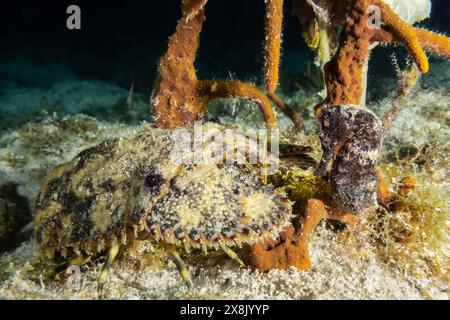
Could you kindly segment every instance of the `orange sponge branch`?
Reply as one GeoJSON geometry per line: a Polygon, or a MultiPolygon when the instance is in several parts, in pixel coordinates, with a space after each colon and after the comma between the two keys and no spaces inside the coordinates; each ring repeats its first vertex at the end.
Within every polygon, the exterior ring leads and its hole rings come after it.
{"type": "Polygon", "coordinates": [[[368,27],[368,9],[370,4],[370,0],[358,0],[353,2],[343,31],[342,31],[339,48],[336,54],[324,67],[327,96],[325,103],[336,105],[349,104],[359,105],[364,91],[362,78],[363,70],[369,55],[370,37],[370,30],[368,27]]]}
{"type": "MultiPolygon", "coordinates": [[[[401,19],[387,4],[380,0],[351,0],[349,9],[339,43],[339,48],[335,56],[325,65],[325,78],[327,89],[327,97],[323,103],[338,105],[347,104],[360,105],[364,91],[363,76],[364,68],[368,58],[371,44],[378,42],[391,43],[396,42],[405,46],[421,73],[426,73],[429,69],[428,59],[424,51],[430,51],[441,55],[450,59],[450,38],[422,29],[416,29],[401,19]],[[382,24],[380,28],[374,28],[369,25],[369,10],[372,5],[380,7],[382,24]]],[[[316,110],[321,110],[319,105],[316,110]]]]}
{"type": "Polygon", "coordinates": [[[152,97],[152,104],[156,126],[164,128],[173,128],[183,126],[193,122],[198,119],[203,109],[201,102],[199,101],[196,89],[198,79],[194,68],[194,64],[198,47],[200,42],[200,34],[205,17],[203,7],[199,8],[198,4],[205,2],[198,0],[184,0],[182,7],[183,17],[179,20],[174,34],[170,37],[167,51],[160,60],[158,68],[159,70],[152,97]]]}
{"type": "Polygon", "coordinates": [[[283,11],[283,0],[266,0],[266,8],[265,27],[266,31],[265,40],[265,48],[264,53],[265,57],[264,78],[265,86],[268,93],[268,96],[282,112],[292,120],[297,129],[302,130],[304,129],[304,125],[299,113],[296,112],[278,96],[275,93],[277,89],[279,80],[279,74],[280,56],[282,37],[283,11]]]}
{"type": "Polygon", "coordinates": [[[196,55],[200,41],[199,36],[205,19],[204,8],[207,0],[183,0],[182,5],[183,16],[178,22],[175,32],[169,40],[168,49],[159,62],[159,71],[152,97],[152,102],[156,126],[163,128],[174,128],[188,125],[201,118],[202,114],[206,111],[208,103],[215,98],[242,98],[252,100],[258,103],[268,127],[273,127],[276,123],[276,118],[266,95],[253,85],[237,81],[198,80],[194,66],[196,55]]]}
{"type": "Polygon", "coordinates": [[[256,102],[259,106],[264,118],[264,120],[267,126],[272,127],[276,125],[276,117],[270,104],[268,97],[259,89],[255,86],[248,83],[237,81],[207,80],[203,80],[198,82],[198,89],[201,99],[203,99],[203,104],[206,106],[208,102],[216,98],[244,98],[256,102]]]}
{"type": "MultiPolygon", "coordinates": [[[[446,36],[435,33],[425,29],[418,28],[414,28],[414,31],[421,46],[425,51],[439,55],[445,58],[450,59],[450,39],[446,36]]],[[[372,37],[372,41],[376,42],[389,43],[396,43],[401,42],[392,31],[391,33],[387,27],[386,30],[381,29],[376,31],[372,37]]]]}
{"type": "Polygon", "coordinates": [[[442,56],[450,60],[450,39],[447,37],[424,29],[416,28],[415,31],[419,41],[421,45],[425,50],[442,56]]]}
{"type": "Polygon", "coordinates": [[[391,7],[382,1],[378,0],[374,3],[379,6],[381,10],[382,19],[385,24],[390,27],[392,32],[396,37],[406,48],[414,60],[419,70],[423,73],[428,72],[429,68],[428,60],[423,50],[416,33],[414,28],[410,25],[402,20],[391,8],[391,7]]]}
{"type": "Polygon", "coordinates": [[[265,65],[265,84],[266,88],[269,93],[274,93],[277,89],[279,77],[280,49],[281,45],[283,13],[283,0],[266,0],[266,17],[265,21],[266,31],[265,58],[266,58],[265,65]]]}
{"type": "Polygon", "coordinates": [[[327,219],[339,221],[347,225],[353,225],[357,224],[359,219],[352,215],[334,211],[332,207],[330,212],[323,201],[318,199],[309,199],[306,206],[304,214],[296,224],[288,228],[280,235],[282,241],[268,240],[256,244],[251,247],[248,257],[248,262],[252,267],[261,271],[266,272],[272,269],[280,269],[285,270],[291,267],[294,267],[300,270],[308,270],[311,266],[311,259],[309,254],[308,245],[309,239],[317,226],[322,220],[327,219]]]}

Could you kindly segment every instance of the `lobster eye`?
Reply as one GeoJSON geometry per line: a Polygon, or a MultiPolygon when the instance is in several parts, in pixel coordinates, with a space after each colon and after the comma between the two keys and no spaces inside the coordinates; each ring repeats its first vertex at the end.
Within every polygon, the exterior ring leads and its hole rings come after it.
{"type": "Polygon", "coordinates": [[[147,176],[144,183],[144,187],[147,192],[152,193],[158,193],[160,190],[165,181],[161,174],[153,173],[147,176]]]}

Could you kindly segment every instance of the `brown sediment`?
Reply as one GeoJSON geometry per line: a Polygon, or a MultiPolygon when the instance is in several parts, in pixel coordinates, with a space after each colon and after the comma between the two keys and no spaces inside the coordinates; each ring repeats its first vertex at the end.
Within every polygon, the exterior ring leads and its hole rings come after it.
{"type": "Polygon", "coordinates": [[[207,0],[184,0],[182,7],[183,16],[178,22],[175,32],[170,38],[167,51],[161,59],[159,65],[159,72],[152,97],[153,108],[156,126],[163,128],[175,128],[191,124],[200,118],[207,108],[207,104],[213,99],[221,97],[226,98],[243,98],[257,101],[263,113],[267,126],[271,127],[276,124],[276,118],[268,99],[259,89],[250,84],[237,81],[228,81],[198,80],[194,66],[196,55],[200,41],[199,36],[205,19],[204,8],[207,0]]]}

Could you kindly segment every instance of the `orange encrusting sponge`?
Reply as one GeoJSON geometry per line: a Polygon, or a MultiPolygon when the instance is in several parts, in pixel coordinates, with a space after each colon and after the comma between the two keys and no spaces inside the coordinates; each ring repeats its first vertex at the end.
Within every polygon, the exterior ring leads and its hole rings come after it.
{"type": "Polygon", "coordinates": [[[424,29],[416,28],[415,31],[418,39],[422,47],[427,51],[429,51],[450,59],[450,39],[447,37],[424,29]]]}
{"type": "Polygon", "coordinates": [[[265,55],[266,59],[265,64],[265,84],[266,88],[269,93],[274,93],[277,89],[279,77],[280,50],[281,44],[282,23],[283,15],[283,0],[267,0],[266,7],[266,34],[265,55]]]}
{"type": "Polygon", "coordinates": [[[390,6],[386,4],[382,1],[377,1],[376,5],[380,6],[382,18],[384,23],[391,27],[392,31],[399,40],[407,49],[409,53],[414,60],[419,70],[423,73],[427,73],[429,69],[429,65],[427,57],[420,43],[414,28],[410,25],[402,20],[391,8],[390,6]]]}

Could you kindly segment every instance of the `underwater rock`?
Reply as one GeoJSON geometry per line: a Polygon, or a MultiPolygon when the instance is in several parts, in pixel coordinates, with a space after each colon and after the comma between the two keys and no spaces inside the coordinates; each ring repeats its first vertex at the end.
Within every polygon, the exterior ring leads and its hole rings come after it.
{"type": "Polygon", "coordinates": [[[31,221],[31,212],[26,198],[19,195],[14,184],[6,184],[4,185],[0,185],[0,252],[14,248],[17,243],[19,238],[17,233],[28,223],[31,221]]]}

